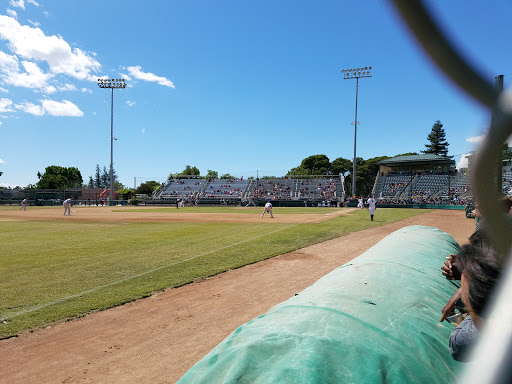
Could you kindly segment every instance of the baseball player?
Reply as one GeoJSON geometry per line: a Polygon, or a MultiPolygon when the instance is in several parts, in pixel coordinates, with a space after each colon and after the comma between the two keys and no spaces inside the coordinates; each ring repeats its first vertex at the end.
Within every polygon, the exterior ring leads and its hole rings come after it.
{"type": "Polygon", "coordinates": [[[361,209],[365,208],[364,207],[364,200],[362,196],[360,196],[359,200],[358,198],[358,203],[357,207],[361,209]]]}
{"type": "Polygon", "coordinates": [[[23,201],[22,199],[20,210],[23,209],[25,212],[26,210],[26,208],[28,203],[28,199],[26,197],[23,201]]]}
{"type": "Polygon", "coordinates": [[[374,216],[374,212],[376,208],[376,200],[372,197],[374,196],[370,196],[367,201],[367,205],[368,205],[371,218],[371,221],[373,221],[374,216]]]}
{"type": "Polygon", "coordinates": [[[267,202],[264,207],[264,210],[261,216],[262,218],[266,212],[269,212],[271,216],[271,218],[273,218],[272,209],[272,205],[270,201],[267,201],[267,202]]]}
{"type": "Polygon", "coordinates": [[[70,214],[70,208],[72,201],[73,197],[71,197],[67,199],[63,202],[64,209],[65,207],[64,214],[65,216],[67,210],[69,216],[70,214]]]}

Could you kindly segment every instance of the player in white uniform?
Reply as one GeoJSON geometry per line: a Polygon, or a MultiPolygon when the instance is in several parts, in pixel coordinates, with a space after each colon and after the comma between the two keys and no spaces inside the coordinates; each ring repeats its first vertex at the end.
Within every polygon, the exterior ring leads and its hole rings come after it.
{"type": "Polygon", "coordinates": [[[69,216],[70,214],[70,208],[73,197],[71,197],[67,199],[63,202],[64,209],[65,207],[64,214],[65,216],[67,210],[69,216]]]}
{"type": "Polygon", "coordinates": [[[376,208],[376,200],[372,197],[374,196],[370,196],[367,201],[371,218],[371,221],[373,221],[374,216],[374,212],[376,208]]]}
{"type": "Polygon", "coordinates": [[[365,208],[364,207],[364,201],[362,196],[358,199],[358,203],[357,207],[361,209],[365,208]]]}
{"type": "Polygon", "coordinates": [[[28,199],[26,197],[21,203],[20,211],[22,208],[25,212],[26,210],[26,208],[28,203],[28,199]]]}
{"type": "Polygon", "coordinates": [[[272,205],[270,201],[268,201],[265,205],[264,210],[261,216],[262,218],[266,212],[269,212],[271,216],[271,218],[273,218],[272,209],[272,205]]]}

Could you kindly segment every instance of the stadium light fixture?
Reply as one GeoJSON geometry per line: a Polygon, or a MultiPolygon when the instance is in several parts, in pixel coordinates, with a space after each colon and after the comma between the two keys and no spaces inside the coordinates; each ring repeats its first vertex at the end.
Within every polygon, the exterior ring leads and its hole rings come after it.
{"type": "Polygon", "coordinates": [[[114,89],[122,89],[126,88],[126,84],[125,79],[107,79],[99,78],[97,83],[100,88],[108,88],[112,89],[111,104],[111,151],[110,174],[110,206],[114,205],[113,204],[113,141],[118,139],[113,137],[113,107],[114,89]]]}
{"type": "Polygon", "coordinates": [[[357,125],[360,124],[357,119],[358,95],[358,84],[359,78],[365,78],[372,77],[372,67],[362,67],[358,68],[345,69],[341,70],[344,79],[356,79],[356,94],[355,113],[355,117],[354,122],[350,123],[354,126],[354,154],[353,161],[352,184],[352,196],[356,196],[356,153],[357,131],[357,125]]]}

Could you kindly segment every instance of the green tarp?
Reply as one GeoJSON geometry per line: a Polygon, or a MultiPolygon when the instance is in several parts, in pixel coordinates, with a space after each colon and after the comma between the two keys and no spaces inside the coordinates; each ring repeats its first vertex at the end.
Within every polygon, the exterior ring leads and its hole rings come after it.
{"type": "Polygon", "coordinates": [[[439,322],[442,308],[459,285],[448,281],[441,274],[440,268],[449,253],[457,253],[459,246],[451,236],[435,228],[419,226],[409,226],[393,233],[355,259],[330,273],[299,294],[274,307],[267,313],[241,326],[187,372],[178,383],[385,383],[453,383],[459,365],[449,354],[448,341],[453,325],[439,322]]]}

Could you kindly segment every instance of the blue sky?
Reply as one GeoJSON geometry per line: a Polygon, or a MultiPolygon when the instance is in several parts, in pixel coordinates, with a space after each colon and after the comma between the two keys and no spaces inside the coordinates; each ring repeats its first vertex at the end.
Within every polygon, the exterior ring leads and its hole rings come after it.
{"type": "MultiPolygon", "coordinates": [[[[247,1],[233,0],[71,1],[0,0],[0,170],[0,186],[32,185],[49,164],[79,168],[86,183],[97,165],[110,167],[110,90],[97,88],[98,77],[125,78],[129,87],[114,92],[114,165],[121,182],[129,187],[151,179],[163,182],[169,174],[182,171],[187,164],[198,167],[203,175],[209,169],[238,176],[282,175],[308,156],[318,154],[353,159],[355,80],[343,80],[341,69],[373,66],[373,77],[359,80],[357,155],[366,158],[422,150],[435,120],[443,122],[451,154],[458,161],[462,154],[473,150],[489,123],[490,114],[446,80],[421,51],[388,1],[351,2],[332,0],[316,2],[299,0],[247,1]]],[[[512,29],[509,19],[512,5],[504,0],[483,3],[476,0],[433,0],[426,3],[469,60],[493,83],[495,75],[504,74],[506,89],[511,75],[512,54],[507,45],[512,29]]]]}

